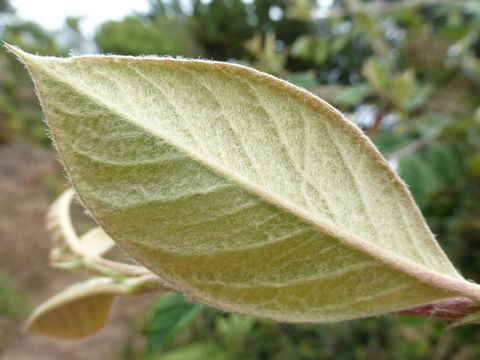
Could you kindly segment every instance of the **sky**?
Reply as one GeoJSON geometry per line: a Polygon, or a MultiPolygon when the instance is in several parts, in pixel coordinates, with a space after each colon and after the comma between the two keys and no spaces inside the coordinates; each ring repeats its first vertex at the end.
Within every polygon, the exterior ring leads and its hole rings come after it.
{"type": "Polygon", "coordinates": [[[82,28],[88,35],[93,34],[96,26],[107,20],[111,20],[120,19],[134,11],[144,12],[149,9],[148,0],[10,0],[10,2],[16,10],[17,15],[23,19],[32,20],[51,30],[57,30],[62,26],[66,17],[71,16],[86,16],[82,22],[82,28]]]}

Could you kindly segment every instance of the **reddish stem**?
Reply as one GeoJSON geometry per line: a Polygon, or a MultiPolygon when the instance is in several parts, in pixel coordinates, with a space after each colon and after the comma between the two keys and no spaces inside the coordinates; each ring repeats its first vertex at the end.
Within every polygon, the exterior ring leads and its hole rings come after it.
{"type": "Polygon", "coordinates": [[[467,298],[455,298],[453,299],[443,300],[435,303],[424,305],[410,309],[398,312],[397,314],[409,315],[413,316],[434,318],[444,320],[457,320],[475,312],[480,311],[480,305],[477,303],[467,298]]]}
{"type": "Polygon", "coordinates": [[[383,118],[386,114],[386,110],[384,107],[380,107],[376,112],[373,126],[369,129],[368,134],[371,137],[373,137],[377,135],[380,129],[383,118]]]}

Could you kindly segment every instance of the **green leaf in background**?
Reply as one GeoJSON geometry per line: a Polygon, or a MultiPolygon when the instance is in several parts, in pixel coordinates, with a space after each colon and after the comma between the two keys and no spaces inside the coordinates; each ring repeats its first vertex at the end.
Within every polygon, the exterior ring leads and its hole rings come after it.
{"type": "Polygon", "coordinates": [[[312,42],[309,36],[299,36],[295,41],[292,46],[291,53],[294,56],[302,59],[306,59],[311,55],[312,47],[312,42]]]}
{"type": "Polygon", "coordinates": [[[409,111],[413,111],[425,103],[433,93],[433,88],[431,84],[417,84],[413,91],[413,95],[403,103],[404,107],[409,111]]]}
{"type": "Polygon", "coordinates": [[[445,143],[435,142],[425,147],[424,151],[425,157],[430,165],[434,168],[436,175],[444,186],[456,180],[465,174],[465,167],[463,166],[464,160],[461,153],[457,151],[456,147],[445,143]]]}
{"type": "Polygon", "coordinates": [[[315,74],[312,72],[297,72],[288,77],[288,81],[297,86],[302,87],[306,89],[310,89],[316,87],[314,86],[318,86],[318,82],[315,77],[315,74]]]}
{"type": "Polygon", "coordinates": [[[359,129],[324,101],[286,82],[243,66],[209,61],[145,57],[87,56],[67,59],[33,56],[13,47],[8,48],[24,61],[30,71],[61,157],[82,202],[108,235],[133,257],[174,288],[221,309],[280,321],[301,322],[330,322],[388,313],[458,296],[480,300],[480,287],[464,279],[452,265],[435,240],[404,184],[359,129]]]}
{"type": "Polygon", "coordinates": [[[422,138],[434,139],[438,137],[444,132],[447,127],[452,125],[456,121],[449,116],[444,114],[434,113],[424,118],[422,117],[418,118],[415,124],[414,129],[419,133],[422,138]]]}
{"type": "Polygon", "coordinates": [[[313,59],[314,63],[318,66],[323,64],[327,59],[329,54],[328,40],[326,39],[319,39],[314,43],[313,52],[313,59]]]}
{"type": "Polygon", "coordinates": [[[238,354],[241,354],[244,350],[247,338],[252,331],[255,323],[255,318],[242,315],[230,314],[229,316],[217,317],[215,320],[216,329],[221,336],[221,341],[226,352],[229,356],[228,359],[233,359],[238,358],[238,354]]]}
{"type": "Polygon", "coordinates": [[[159,356],[157,360],[227,360],[228,358],[226,354],[214,343],[210,343],[200,342],[186,345],[178,349],[172,351],[164,355],[159,356]]]}
{"type": "Polygon", "coordinates": [[[375,145],[381,152],[385,156],[390,154],[407,146],[411,141],[408,137],[402,136],[394,135],[390,133],[383,132],[372,138],[372,140],[375,145]]]}
{"type": "Polygon", "coordinates": [[[372,90],[370,85],[365,83],[360,83],[362,84],[352,85],[340,91],[334,96],[334,100],[336,103],[348,106],[356,106],[363,102],[367,96],[371,94],[372,90]]]}
{"type": "Polygon", "coordinates": [[[176,293],[168,293],[162,297],[158,304],[154,308],[151,316],[146,325],[145,332],[147,340],[147,355],[151,356],[156,353],[178,334],[186,328],[200,313],[206,306],[200,303],[191,304],[186,302],[183,295],[176,293]]]}
{"type": "Polygon", "coordinates": [[[391,76],[389,85],[393,102],[395,103],[398,108],[407,108],[407,103],[414,94],[415,88],[416,90],[415,75],[412,70],[407,70],[402,73],[391,76]]]}
{"type": "Polygon", "coordinates": [[[387,94],[390,90],[389,85],[391,81],[390,76],[387,71],[378,59],[372,57],[365,61],[362,72],[365,77],[375,90],[380,94],[387,94]]]}
{"type": "Polygon", "coordinates": [[[410,155],[401,158],[399,162],[399,172],[402,177],[409,186],[414,198],[420,206],[425,206],[428,202],[431,196],[460,178],[465,174],[462,155],[454,146],[439,142],[435,142],[426,145],[425,147],[410,155]]]}
{"type": "Polygon", "coordinates": [[[411,154],[413,155],[406,156],[399,161],[400,170],[400,174],[406,183],[410,185],[410,189],[415,200],[421,206],[425,206],[430,196],[436,192],[440,188],[440,183],[431,165],[418,154],[411,154]]]}

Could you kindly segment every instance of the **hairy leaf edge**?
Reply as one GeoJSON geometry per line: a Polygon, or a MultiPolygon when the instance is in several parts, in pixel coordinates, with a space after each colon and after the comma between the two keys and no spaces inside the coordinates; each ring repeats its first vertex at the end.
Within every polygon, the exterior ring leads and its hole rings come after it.
{"type": "MultiPolygon", "coordinates": [[[[320,231],[337,239],[347,245],[368,255],[394,269],[410,276],[422,283],[452,292],[452,299],[455,294],[465,296],[480,301],[480,286],[461,278],[454,278],[423,266],[386,251],[378,246],[365,242],[356,236],[343,231],[329,221],[316,216],[312,216],[306,211],[287,201],[265,191],[237,174],[230,171],[168,137],[145,128],[86,93],[83,93],[51,72],[42,68],[51,76],[102,106],[106,106],[118,116],[149,133],[160,138],[165,142],[183,152],[216,174],[236,183],[245,190],[252,193],[266,201],[291,214],[320,231]]],[[[212,61],[148,56],[150,57],[87,55],[71,58],[44,57],[30,54],[12,45],[5,44],[6,48],[17,56],[25,65],[31,75],[38,93],[41,86],[35,79],[34,67],[43,61],[70,61],[109,58],[149,61],[178,62],[196,62],[199,66],[212,65],[227,68],[233,68],[241,74],[261,79],[278,89],[289,92],[315,110],[328,115],[360,141],[365,150],[389,174],[397,187],[403,194],[416,213],[418,219],[434,238],[421,213],[410,194],[406,186],[400,178],[391,168],[373,144],[358,127],[347,119],[337,110],[325,101],[310,93],[292,84],[273,76],[242,65],[212,61]]],[[[186,284],[181,284],[162,273],[165,280],[176,288],[187,291],[209,304],[226,309],[226,304],[220,304],[202,294],[197,294],[186,284]]],[[[69,176],[68,166],[59,153],[66,171],[69,176]]],[[[242,309],[230,307],[226,310],[233,310],[242,314],[242,309]]],[[[432,245],[440,248],[437,242],[433,240],[432,245]]],[[[104,224],[100,224],[104,229],[109,230],[104,224]]],[[[40,103],[43,109],[43,103],[39,96],[40,103]]],[[[446,257],[441,250],[439,253],[446,257]]],[[[77,194],[80,199],[82,194],[77,194]]],[[[56,132],[51,128],[52,133],[56,132]]]]}

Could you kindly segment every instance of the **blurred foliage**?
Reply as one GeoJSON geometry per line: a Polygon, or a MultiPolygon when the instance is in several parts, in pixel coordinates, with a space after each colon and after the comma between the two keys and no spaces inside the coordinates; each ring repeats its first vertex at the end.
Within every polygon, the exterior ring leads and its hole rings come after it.
{"type": "Polygon", "coordinates": [[[127,17],[120,21],[109,21],[103,24],[99,30],[95,39],[102,52],[107,53],[127,55],[147,55],[151,54],[174,55],[181,54],[188,57],[197,57],[200,53],[193,37],[184,24],[183,19],[171,19],[165,16],[160,16],[153,19],[149,19],[136,17],[127,17]],[[129,38],[129,42],[124,40],[129,38]]]}
{"type": "Polygon", "coordinates": [[[14,12],[14,9],[8,0],[0,0],[0,14],[10,13],[14,12]]]}
{"type": "MultiPolygon", "coordinates": [[[[28,74],[20,63],[2,48],[0,52],[0,131],[4,132],[0,139],[5,141],[5,132],[13,132],[45,144],[48,142],[44,125],[42,121],[42,114],[28,74]]],[[[20,21],[5,25],[2,30],[2,40],[19,46],[30,52],[48,55],[68,55],[67,47],[62,48],[57,43],[53,34],[45,30],[35,23],[20,21]]]]}
{"type": "MultiPolygon", "coordinates": [[[[163,55],[197,57],[243,63],[284,78],[328,100],[362,128],[406,181],[439,241],[467,278],[480,282],[480,2],[476,0],[445,1],[399,0],[334,0],[330,9],[312,0],[193,0],[186,2],[175,0],[150,0],[150,11],[131,15],[120,21],[109,21],[100,26],[95,37],[95,44],[101,52],[131,55],[163,55]]],[[[480,331],[475,327],[466,327],[443,333],[441,322],[394,316],[330,325],[287,325],[235,315],[221,314],[211,309],[195,312],[195,305],[185,303],[180,295],[161,299],[146,321],[144,332],[150,355],[159,349],[158,359],[479,359],[480,355],[480,331]],[[169,300],[175,311],[167,312],[169,300]]],[[[28,76],[18,63],[1,50],[0,55],[0,141],[8,141],[8,133],[21,135],[48,144],[39,109],[28,76]]],[[[16,20],[0,24],[1,38],[28,51],[51,55],[65,55],[72,47],[76,52],[85,41],[81,31],[81,19],[70,18],[63,32],[47,32],[36,24],[16,20]]],[[[0,19],[11,17],[8,1],[0,0],[0,19]]],[[[139,348],[138,357],[143,358],[146,352],[139,348]]]]}
{"type": "Polygon", "coordinates": [[[179,333],[183,331],[195,318],[204,308],[204,305],[200,303],[192,303],[190,304],[185,301],[184,296],[178,293],[167,293],[157,304],[154,308],[146,325],[144,332],[147,339],[146,352],[148,356],[154,355],[159,349],[163,347],[175,337],[179,333]]]}
{"type": "Polygon", "coordinates": [[[128,358],[166,360],[188,360],[192,359],[207,360],[213,359],[222,360],[263,359],[281,360],[302,359],[310,360],[327,359],[389,360],[419,359],[477,359],[480,349],[478,343],[480,333],[466,327],[447,332],[443,330],[444,324],[434,320],[392,315],[384,317],[359,320],[345,323],[317,325],[313,324],[298,325],[278,323],[235,314],[222,314],[210,308],[205,308],[202,314],[182,333],[156,356],[145,357],[139,353],[128,358]]]}
{"type": "Polygon", "coordinates": [[[25,298],[17,292],[10,280],[10,277],[5,273],[0,272],[0,317],[17,318],[25,314],[25,312],[27,309],[27,302],[25,298]]]}

